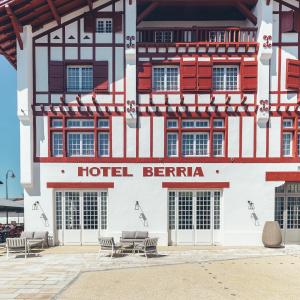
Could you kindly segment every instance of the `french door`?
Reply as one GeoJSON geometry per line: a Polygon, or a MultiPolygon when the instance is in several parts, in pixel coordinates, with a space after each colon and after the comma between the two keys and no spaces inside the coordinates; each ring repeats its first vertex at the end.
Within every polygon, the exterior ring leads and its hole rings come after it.
{"type": "Polygon", "coordinates": [[[213,244],[219,242],[220,238],[220,211],[221,191],[199,190],[201,191],[169,191],[168,197],[169,213],[169,244],[181,245],[213,244]]]}
{"type": "Polygon", "coordinates": [[[300,243],[300,183],[288,183],[276,188],[275,205],[275,219],[279,224],[281,228],[283,237],[284,243],[300,243]]]}
{"type": "Polygon", "coordinates": [[[75,244],[79,245],[86,244],[96,244],[101,230],[107,229],[107,191],[58,191],[55,193],[56,205],[56,218],[57,238],[60,244],[75,244]]]}

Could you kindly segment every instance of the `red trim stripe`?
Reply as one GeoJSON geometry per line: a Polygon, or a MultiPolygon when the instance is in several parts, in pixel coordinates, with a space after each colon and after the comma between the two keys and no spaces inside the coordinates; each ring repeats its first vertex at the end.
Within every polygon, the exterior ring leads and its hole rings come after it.
{"type": "Polygon", "coordinates": [[[47,182],[47,188],[54,188],[61,189],[65,188],[80,189],[103,189],[114,188],[114,183],[112,182],[90,182],[86,183],[80,182],[47,182]]]}
{"type": "Polygon", "coordinates": [[[162,185],[163,188],[186,189],[206,189],[204,188],[213,189],[219,189],[228,188],[230,187],[230,183],[228,182],[163,182],[162,185]]]}
{"type": "Polygon", "coordinates": [[[300,172],[296,172],[266,172],[266,181],[278,181],[295,182],[300,182],[300,172]]]}

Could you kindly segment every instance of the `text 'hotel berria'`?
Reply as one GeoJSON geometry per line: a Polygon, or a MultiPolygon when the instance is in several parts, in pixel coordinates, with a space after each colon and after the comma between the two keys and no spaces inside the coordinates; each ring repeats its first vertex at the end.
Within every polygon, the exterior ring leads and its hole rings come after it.
{"type": "MultiPolygon", "coordinates": [[[[142,177],[204,177],[203,171],[201,167],[143,167],[142,172],[142,177]]],[[[95,177],[133,177],[133,175],[128,167],[120,167],[78,167],[78,176],[81,177],[90,177],[88,176],[95,177]]]]}

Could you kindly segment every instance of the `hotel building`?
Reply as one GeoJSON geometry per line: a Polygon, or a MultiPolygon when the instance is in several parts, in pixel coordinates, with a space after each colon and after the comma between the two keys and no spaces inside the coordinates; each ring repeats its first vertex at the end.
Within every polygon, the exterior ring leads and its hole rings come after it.
{"type": "Polygon", "coordinates": [[[21,166],[21,182],[24,188],[25,230],[48,230],[54,244],[96,244],[99,236],[113,236],[117,241],[123,230],[149,231],[150,236],[159,237],[160,245],[260,245],[265,221],[278,220],[287,243],[300,243],[300,74],[299,47],[300,17],[299,0],[77,0],[0,0],[0,52],[17,69],[17,113],[20,122],[21,166]]]}

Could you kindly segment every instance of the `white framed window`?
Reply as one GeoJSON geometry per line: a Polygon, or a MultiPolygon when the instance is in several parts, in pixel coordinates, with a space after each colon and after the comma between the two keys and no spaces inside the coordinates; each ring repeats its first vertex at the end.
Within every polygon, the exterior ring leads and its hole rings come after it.
{"type": "Polygon", "coordinates": [[[63,156],[63,133],[61,132],[53,132],[52,135],[52,156],[56,157],[60,157],[63,156]]]}
{"type": "Polygon", "coordinates": [[[239,89],[239,67],[237,66],[214,66],[213,69],[213,89],[216,91],[234,91],[239,89]]]}
{"type": "Polygon", "coordinates": [[[291,157],[292,155],[293,134],[290,132],[285,132],[284,134],[283,132],[282,145],[282,152],[283,156],[287,157],[291,157]]]}
{"type": "Polygon", "coordinates": [[[182,123],[182,128],[209,128],[210,124],[209,120],[207,119],[200,119],[196,120],[183,120],[182,123]]]}
{"type": "Polygon", "coordinates": [[[107,132],[100,132],[98,135],[98,155],[101,157],[107,157],[109,156],[110,148],[109,137],[109,133],[107,132]]]}
{"type": "Polygon", "coordinates": [[[283,128],[293,128],[294,126],[294,120],[292,119],[283,119],[283,128]]]}
{"type": "Polygon", "coordinates": [[[176,133],[168,133],[167,136],[167,153],[168,157],[174,157],[178,156],[178,134],[176,133]]]}
{"type": "Polygon", "coordinates": [[[92,119],[68,119],[67,122],[67,127],[70,128],[94,128],[94,120],[92,119]]]}
{"type": "Polygon", "coordinates": [[[223,128],[225,127],[225,123],[224,119],[214,119],[213,122],[213,127],[216,128],[223,128]]]}
{"type": "Polygon", "coordinates": [[[171,31],[155,31],[155,42],[158,43],[172,43],[173,41],[173,32],[171,31]]]}
{"type": "Polygon", "coordinates": [[[61,119],[52,119],[51,122],[51,127],[54,128],[62,128],[63,126],[63,120],[61,119]]]}
{"type": "Polygon", "coordinates": [[[84,66],[73,66],[69,65],[71,66],[67,66],[67,88],[68,92],[88,92],[93,90],[93,67],[88,65],[84,66]]]}
{"type": "Polygon", "coordinates": [[[79,133],[75,132],[77,133],[68,133],[67,136],[67,148],[68,156],[72,157],[75,156],[94,156],[94,133],[79,133]]]}
{"type": "Polygon", "coordinates": [[[217,132],[213,133],[213,156],[217,157],[221,157],[224,156],[224,133],[220,132],[217,132]]]}
{"type": "Polygon", "coordinates": [[[153,90],[156,91],[178,91],[179,89],[179,67],[175,66],[159,66],[153,68],[153,90]]]}
{"type": "Polygon", "coordinates": [[[209,42],[225,42],[225,31],[209,31],[209,42]]]}
{"type": "Polygon", "coordinates": [[[110,18],[98,18],[96,22],[96,32],[99,33],[112,33],[112,19],[110,18]]]}
{"type": "Polygon", "coordinates": [[[182,136],[182,156],[208,156],[209,154],[209,133],[204,132],[202,133],[183,133],[182,136]]]}
{"type": "Polygon", "coordinates": [[[178,120],[169,119],[168,121],[167,119],[167,128],[170,129],[174,128],[178,128],[178,120]]]}
{"type": "Polygon", "coordinates": [[[102,119],[98,120],[98,128],[109,128],[109,120],[107,119],[102,119]]]}

